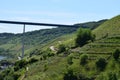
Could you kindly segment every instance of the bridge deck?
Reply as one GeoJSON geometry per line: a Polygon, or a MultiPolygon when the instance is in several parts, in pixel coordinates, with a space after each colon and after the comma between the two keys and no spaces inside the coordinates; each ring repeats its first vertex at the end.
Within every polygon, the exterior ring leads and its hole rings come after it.
{"type": "Polygon", "coordinates": [[[0,20],[0,23],[10,24],[14,24],[27,25],[32,25],[45,26],[52,26],[65,27],[78,27],[75,25],[70,25],[58,24],[54,24],[46,23],[42,23],[30,22],[26,22],[14,21],[10,21],[0,20]]]}

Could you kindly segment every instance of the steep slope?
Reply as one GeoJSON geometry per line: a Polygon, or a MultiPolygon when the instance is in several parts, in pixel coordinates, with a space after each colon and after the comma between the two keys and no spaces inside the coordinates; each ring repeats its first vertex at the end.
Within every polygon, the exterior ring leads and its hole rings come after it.
{"type": "Polygon", "coordinates": [[[92,57],[94,53],[95,54],[94,59],[96,55],[96,58],[100,56],[97,54],[104,55],[102,56],[106,55],[106,57],[112,54],[116,49],[120,49],[120,15],[118,16],[117,16],[107,21],[94,30],[93,31],[93,32],[96,36],[96,41],[92,43],[90,43],[79,49],[77,50],[82,50],[79,52],[83,53],[87,53],[91,55],[92,57]]]}
{"type": "Polygon", "coordinates": [[[94,30],[93,31],[93,32],[96,36],[97,40],[98,39],[106,37],[110,37],[116,35],[120,36],[120,15],[117,16],[107,21],[94,30]]]}
{"type": "MultiPolygon", "coordinates": [[[[117,32],[113,35],[108,36],[104,37],[98,37],[95,42],[90,42],[82,47],[73,47],[75,46],[74,42],[75,42],[74,40],[76,36],[76,34],[75,33],[61,36],[53,40],[44,46],[43,47],[43,51],[41,51],[41,47],[39,45],[36,50],[35,48],[32,53],[33,55],[24,60],[16,62],[17,64],[13,67],[0,73],[0,79],[10,79],[17,80],[15,79],[22,80],[20,79],[25,80],[72,80],[107,80],[105,79],[111,80],[109,79],[108,79],[111,75],[116,77],[116,80],[120,78],[119,70],[120,66],[119,62],[114,61],[112,58],[109,57],[113,56],[110,54],[117,48],[119,48],[120,50],[120,39],[119,32],[117,32]],[[101,57],[106,59],[107,65],[104,71],[99,71],[96,67],[96,61],[101,57]],[[65,51],[58,54],[50,49],[50,46],[54,46],[58,48],[56,49],[60,49],[56,46],[60,46],[58,45],[63,44],[66,50],[65,51]],[[88,56],[87,61],[85,65],[82,65],[80,64],[81,60],[81,55],[85,55],[81,53],[87,53],[86,55],[88,56]],[[112,74],[111,72],[112,69],[112,74]],[[22,65],[24,66],[21,66],[22,65]],[[67,78],[69,79],[66,79],[67,78]],[[73,78],[75,79],[72,79],[73,78]]],[[[110,19],[107,24],[111,24],[112,21],[111,20],[113,19],[110,19]],[[111,22],[109,22],[110,20],[111,22]]],[[[93,31],[97,36],[96,28],[95,31],[93,31]]],[[[111,28],[106,28],[110,30],[107,31],[110,32],[111,28]]],[[[97,30],[99,33],[99,26],[97,30]]],[[[116,25],[119,23],[113,23],[116,25]]],[[[118,27],[113,27],[115,28],[119,27],[117,26],[118,27]]],[[[112,31],[111,34],[113,34],[112,31]]],[[[104,25],[106,25],[105,23],[104,25]]],[[[104,29],[103,27],[102,29],[104,29]]],[[[107,34],[109,35],[109,33],[107,34]]]]}
{"type": "MultiPolygon", "coordinates": [[[[108,65],[107,69],[104,71],[100,72],[96,70],[95,63],[100,57],[104,58],[108,61],[107,62],[111,61],[113,60],[109,57],[113,56],[110,54],[113,53],[117,48],[120,49],[120,40],[119,31],[117,30],[119,27],[117,20],[119,19],[113,20],[115,18],[113,18],[103,24],[103,25],[112,24],[110,23],[114,21],[114,25],[117,25],[114,27],[112,26],[108,28],[106,28],[108,26],[102,27],[103,30],[105,29],[103,28],[107,29],[107,32],[105,30],[104,33],[104,34],[108,34],[110,36],[103,37],[99,36],[102,35],[101,28],[101,26],[100,26],[94,31],[93,29],[94,34],[96,34],[97,40],[95,42],[91,42],[82,47],[72,48],[68,46],[74,46],[74,44],[75,34],[71,34],[71,36],[72,37],[68,37],[69,35],[68,35],[65,37],[60,37],[52,42],[53,43],[46,45],[49,46],[55,46],[59,44],[58,42],[61,41],[62,45],[63,43],[68,50],[69,48],[71,49],[68,51],[69,55],[67,55],[67,56],[62,53],[59,55],[55,55],[54,57],[50,57],[46,60],[44,61],[40,61],[30,66],[29,65],[30,70],[27,74],[27,77],[24,78],[24,80],[30,80],[34,79],[39,80],[66,80],[63,77],[67,71],[67,70],[72,69],[73,71],[74,72],[68,75],[70,75],[75,74],[73,75],[77,75],[77,78],[78,76],[80,80],[101,80],[101,79],[97,77],[103,73],[105,73],[107,76],[109,72],[106,72],[111,70],[112,69],[108,67],[111,66],[111,62],[110,65],[108,62],[108,65]],[[89,58],[87,65],[83,66],[79,65],[80,63],[80,58],[79,56],[83,53],[87,53],[88,57],[89,55],[88,60],[89,58]],[[69,64],[68,61],[69,57],[71,57],[72,55],[72,64],[69,64]],[[110,31],[114,28],[118,28],[113,30],[115,31],[113,32],[110,31]],[[109,32],[111,32],[111,34],[107,33],[109,32]],[[47,65],[47,68],[44,66],[47,65]],[[99,33],[100,35],[98,35],[98,33],[99,31],[99,33]],[[114,33],[114,37],[113,35],[114,33]],[[45,72],[44,70],[45,68],[45,72]],[[99,30],[100,28],[100,31],[99,30]],[[37,68],[34,68],[35,67],[37,68]],[[96,78],[98,79],[95,79],[96,78]]],[[[119,68],[119,67],[117,63],[114,63],[114,65],[116,65],[114,69],[112,68],[117,75],[119,68]]],[[[120,78],[118,73],[117,79],[118,78],[120,78]]],[[[120,17],[118,16],[119,17],[115,17],[116,18],[120,17]]]]}

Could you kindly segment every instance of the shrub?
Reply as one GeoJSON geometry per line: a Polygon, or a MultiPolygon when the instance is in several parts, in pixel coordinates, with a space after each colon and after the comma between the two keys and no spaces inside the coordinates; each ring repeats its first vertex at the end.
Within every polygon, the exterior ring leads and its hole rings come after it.
{"type": "Polygon", "coordinates": [[[44,66],[44,71],[43,69],[44,73],[48,68],[48,65],[46,63],[44,66]]]}
{"type": "Polygon", "coordinates": [[[47,55],[45,54],[42,55],[44,60],[48,59],[47,58],[47,55]]]}
{"type": "Polygon", "coordinates": [[[94,77],[87,77],[87,76],[80,73],[78,75],[78,79],[76,80],[95,80],[94,77]]]}
{"type": "Polygon", "coordinates": [[[116,74],[111,72],[111,73],[108,74],[108,79],[111,80],[118,80],[116,74]]]}
{"type": "Polygon", "coordinates": [[[14,66],[14,70],[16,71],[26,66],[28,63],[26,60],[20,60],[16,62],[14,66]]]}
{"type": "Polygon", "coordinates": [[[94,41],[95,37],[96,36],[91,33],[91,30],[87,29],[84,29],[80,28],[79,30],[78,28],[77,35],[77,36],[75,40],[76,46],[80,46],[81,47],[86,44],[89,40],[94,41]]]}
{"type": "Polygon", "coordinates": [[[82,54],[80,58],[80,63],[81,65],[85,65],[86,64],[88,59],[88,55],[84,54],[82,54]]]}
{"type": "Polygon", "coordinates": [[[68,69],[67,73],[64,74],[63,80],[77,80],[77,77],[73,74],[73,70],[69,69],[68,69]]]}
{"type": "Polygon", "coordinates": [[[6,76],[5,75],[4,80],[14,80],[14,78],[13,77],[9,75],[10,76],[6,76]]]}
{"type": "Polygon", "coordinates": [[[35,58],[31,58],[29,61],[30,64],[38,61],[39,60],[35,58]]]}
{"type": "Polygon", "coordinates": [[[99,58],[96,62],[96,68],[97,66],[98,70],[103,71],[106,66],[107,63],[105,59],[103,58],[99,58]]]}
{"type": "Polygon", "coordinates": [[[14,80],[18,80],[18,79],[21,75],[19,73],[15,73],[13,74],[14,80]]]}
{"type": "Polygon", "coordinates": [[[67,62],[69,65],[73,64],[73,60],[72,62],[73,57],[71,56],[67,58],[67,62]]]}
{"type": "Polygon", "coordinates": [[[60,44],[58,47],[58,49],[57,53],[61,53],[66,51],[66,48],[64,44],[60,44]]]}
{"type": "Polygon", "coordinates": [[[118,60],[120,55],[120,50],[118,49],[117,48],[113,54],[113,58],[116,60],[118,60]]]}

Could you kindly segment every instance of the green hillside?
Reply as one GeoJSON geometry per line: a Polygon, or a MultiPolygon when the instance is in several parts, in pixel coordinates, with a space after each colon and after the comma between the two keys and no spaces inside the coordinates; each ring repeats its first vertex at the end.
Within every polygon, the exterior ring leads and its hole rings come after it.
{"type": "MultiPolygon", "coordinates": [[[[34,79],[37,80],[66,80],[64,79],[63,78],[64,74],[70,69],[73,70],[73,74],[72,78],[74,75],[81,76],[80,79],[81,80],[100,80],[102,79],[107,80],[111,79],[107,76],[112,75],[110,76],[115,75],[115,77],[120,78],[119,69],[120,69],[119,66],[120,66],[119,63],[114,62],[113,57],[112,59],[112,54],[116,49],[120,49],[120,38],[118,29],[119,27],[117,20],[118,20],[117,18],[115,22],[114,19],[119,17],[120,16],[113,18],[104,23],[94,30],[93,31],[93,32],[96,36],[97,39],[93,42],[91,42],[82,47],[73,48],[73,46],[75,46],[74,42],[76,33],[75,33],[71,35],[67,35],[65,38],[64,36],[55,40],[47,46],[49,46],[48,48],[51,46],[59,46],[59,45],[58,41],[62,41],[60,42],[65,45],[65,47],[69,49],[67,53],[71,53],[65,57],[63,53],[62,53],[53,57],[48,58],[46,62],[41,63],[41,61],[34,64],[35,65],[29,66],[31,70],[32,68],[33,70],[28,72],[28,77],[24,78],[25,80],[29,79],[30,80],[34,79]],[[112,24],[110,23],[114,21],[114,25],[118,25],[118,26],[107,28],[108,31],[103,33],[106,34],[106,33],[111,36],[101,37],[101,39],[98,39],[98,37],[100,38],[97,33],[96,31],[97,29],[100,34],[99,30],[103,29],[103,30],[107,29],[101,28],[102,25],[112,24]],[[100,59],[98,58],[103,58],[107,61],[107,65],[105,70],[101,72],[100,71],[96,69],[95,64],[96,61],[100,59]],[[80,61],[79,60],[81,59],[81,55],[85,54],[84,53],[88,55],[88,61],[87,65],[84,66],[80,65],[80,61]],[[68,60],[72,55],[72,64],[69,64],[68,60]],[[44,69],[44,63],[47,63],[47,69],[45,72],[44,69]],[[113,29],[112,28],[117,28],[117,30],[115,29],[113,33],[111,31],[111,34],[108,33],[109,32],[113,29]],[[113,72],[111,74],[111,70],[112,68],[113,72]],[[37,67],[33,69],[32,67],[36,67],[35,66],[37,67]],[[33,75],[31,77],[31,74],[35,74],[33,75]],[[114,68],[112,67],[114,64],[114,68]],[[114,34],[114,36],[111,35],[114,34]],[[69,37],[70,36],[72,37],[69,37]]],[[[71,75],[72,75],[72,74],[68,74],[71,75]]]]}
{"type": "MultiPolygon", "coordinates": [[[[28,53],[30,53],[29,56],[27,54],[26,56],[23,60],[17,61],[16,60],[14,66],[7,69],[1,72],[0,73],[0,79],[11,80],[119,80],[120,78],[120,52],[120,34],[118,29],[120,29],[119,22],[120,16],[118,16],[104,22],[104,20],[100,25],[92,23],[92,24],[87,23],[86,25],[93,26],[97,29],[92,28],[94,27],[90,27],[88,28],[93,29],[92,32],[96,35],[96,39],[92,42],[93,41],[88,41],[84,46],[80,47],[76,46],[75,41],[75,40],[77,36],[77,32],[73,31],[73,33],[68,33],[70,34],[60,36],[49,41],[41,47],[39,44],[34,46],[29,49],[28,53]],[[98,25],[98,26],[94,26],[96,25],[98,25]],[[114,26],[113,24],[114,22],[114,26]]],[[[81,26],[84,26],[85,28],[85,24],[81,26]]],[[[79,25],[81,24],[76,24],[79,25]]],[[[2,46],[5,47],[7,46],[2,46]]]]}
{"type": "MultiPolygon", "coordinates": [[[[38,30],[30,32],[26,32],[25,35],[24,44],[25,42],[25,54],[29,54],[31,51],[37,47],[41,48],[46,45],[48,44],[46,43],[53,43],[50,41],[55,41],[53,40],[63,35],[70,34],[74,32],[79,28],[77,27],[67,28],[63,27],[59,27],[57,28],[50,29],[38,30]]],[[[20,55],[21,53],[21,46],[22,48],[21,42],[22,38],[22,34],[18,34],[6,33],[1,33],[0,36],[0,52],[1,50],[0,54],[5,56],[9,56],[7,55],[11,56],[16,57],[20,55]]],[[[91,22],[76,24],[74,25],[79,25],[81,27],[85,28],[89,28],[91,29],[97,27],[97,25],[99,25],[106,21],[107,20],[101,20],[97,22],[91,22]]]]}
{"type": "Polygon", "coordinates": [[[120,49],[120,16],[117,16],[107,21],[94,30],[93,31],[93,32],[96,36],[96,41],[93,43],[88,44],[84,46],[82,50],[87,52],[88,53],[107,53],[105,54],[109,53],[108,54],[113,52],[116,48],[120,49]]]}
{"type": "Polygon", "coordinates": [[[111,37],[115,35],[116,37],[117,35],[120,36],[120,15],[117,16],[107,21],[94,30],[93,31],[94,34],[96,34],[96,38],[98,39],[106,37],[111,37]]]}
{"type": "MultiPolygon", "coordinates": [[[[32,48],[34,48],[34,46],[41,46],[45,44],[53,39],[54,39],[65,34],[74,33],[72,32],[76,31],[77,28],[67,28],[63,27],[61,28],[57,28],[49,29],[41,30],[30,32],[25,33],[25,37],[24,41],[25,45],[25,50],[27,51],[32,48]]],[[[21,51],[22,42],[21,44],[22,38],[22,34],[17,34],[5,33],[1,33],[0,36],[0,48],[1,52],[0,54],[3,55],[11,55],[16,54],[16,56],[20,55],[18,54],[22,52],[21,51]],[[10,52],[7,52],[8,51],[10,52]]]]}

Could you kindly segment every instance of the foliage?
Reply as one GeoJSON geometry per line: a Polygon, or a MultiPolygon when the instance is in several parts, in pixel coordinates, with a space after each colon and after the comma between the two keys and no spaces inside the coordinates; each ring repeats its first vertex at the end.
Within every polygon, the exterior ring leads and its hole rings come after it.
{"type": "Polygon", "coordinates": [[[118,80],[116,74],[111,72],[111,73],[108,74],[108,78],[110,79],[107,80],[118,80]]]}
{"type": "Polygon", "coordinates": [[[99,58],[96,62],[96,66],[98,70],[103,71],[105,68],[107,64],[106,60],[103,58],[99,58]]]}
{"type": "Polygon", "coordinates": [[[39,60],[35,58],[31,58],[28,63],[32,64],[33,63],[38,61],[39,60]]]}
{"type": "Polygon", "coordinates": [[[18,73],[14,73],[14,70],[11,68],[9,68],[5,70],[0,74],[0,80],[18,80],[18,79],[21,75],[18,73]]]}
{"type": "Polygon", "coordinates": [[[77,36],[75,40],[76,44],[76,46],[80,46],[81,47],[86,44],[89,40],[92,40],[93,41],[95,37],[91,32],[92,31],[88,29],[84,29],[80,28],[79,30],[78,28],[77,35],[77,36]]]}
{"type": "Polygon", "coordinates": [[[27,61],[23,59],[24,60],[20,60],[16,62],[14,66],[14,70],[16,71],[26,66],[28,63],[27,61]]]}
{"type": "Polygon", "coordinates": [[[113,54],[113,58],[116,60],[118,60],[120,55],[120,50],[118,49],[116,49],[113,54]]]}
{"type": "Polygon", "coordinates": [[[15,79],[11,76],[7,76],[3,79],[6,80],[13,80],[15,79]]]}
{"type": "Polygon", "coordinates": [[[31,51],[29,56],[32,57],[34,55],[41,55],[42,54],[41,50],[36,49],[34,50],[32,52],[31,51]]]}
{"type": "Polygon", "coordinates": [[[47,48],[45,52],[44,50],[44,55],[45,53],[47,57],[50,57],[55,55],[55,53],[49,48],[47,48]]]}
{"type": "Polygon", "coordinates": [[[66,48],[64,44],[60,44],[58,47],[57,55],[58,54],[66,51],[66,48]]]}
{"type": "Polygon", "coordinates": [[[71,56],[70,55],[67,59],[67,63],[70,65],[73,64],[73,60],[72,62],[73,57],[71,56]]]}
{"type": "Polygon", "coordinates": [[[72,69],[68,69],[67,73],[64,74],[63,80],[77,80],[77,75],[76,77],[73,73],[73,70],[72,69]]]}
{"type": "Polygon", "coordinates": [[[83,54],[80,56],[80,64],[83,65],[87,64],[88,56],[89,55],[83,54]]]}
{"type": "Polygon", "coordinates": [[[48,68],[48,65],[46,63],[44,66],[44,71],[43,69],[44,73],[48,68]]]}

